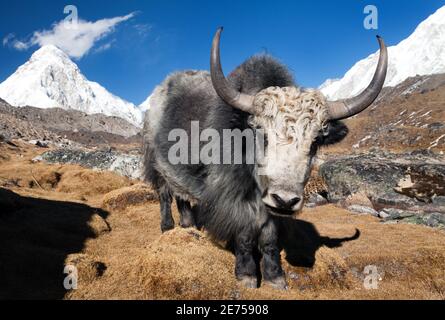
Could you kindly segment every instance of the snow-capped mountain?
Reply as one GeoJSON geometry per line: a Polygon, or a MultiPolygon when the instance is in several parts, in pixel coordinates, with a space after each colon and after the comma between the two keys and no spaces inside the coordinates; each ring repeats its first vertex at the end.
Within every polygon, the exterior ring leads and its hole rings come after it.
{"type": "MultiPolygon", "coordinates": [[[[389,61],[387,78],[385,83],[385,87],[393,87],[401,83],[408,78],[418,75],[428,75],[432,74],[445,73],[445,5],[422,22],[410,36],[395,46],[388,47],[389,61]]],[[[352,97],[358,94],[365,89],[370,82],[374,73],[378,58],[378,50],[377,52],[358,62],[347,72],[343,78],[334,80],[330,79],[321,85],[319,89],[330,99],[334,100],[352,97]]]]}
{"type": "Polygon", "coordinates": [[[148,97],[143,103],[139,105],[139,110],[140,108],[141,112],[145,113],[150,107],[151,99],[152,95],[151,93],[148,97]]]}
{"type": "Polygon", "coordinates": [[[11,105],[16,107],[31,106],[41,108],[51,108],[74,109],[90,114],[103,114],[122,118],[137,126],[141,127],[142,119],[142,112],[134,105],[112,94],[100,85],[87,79],[65,53],[53,45],[48,45],[42,47],[33,54],[29,61],[23,65],[13,74],[0,85],[0,97],[11,105]]]}

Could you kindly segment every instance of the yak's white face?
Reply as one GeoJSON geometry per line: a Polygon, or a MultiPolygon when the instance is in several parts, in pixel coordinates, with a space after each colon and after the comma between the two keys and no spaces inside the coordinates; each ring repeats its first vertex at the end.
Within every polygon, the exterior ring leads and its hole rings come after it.
{"type": "Polygon", "coordinates": [[[266,156],[259,167],[260,172],[259,176],[260,184],[263,190],[263,201],[270,208],[272,213],[280,215],[291,215],[300,211],[303,207],[304,189],[309,177],[312,165],[312,161],[315,151],[313,147],[316,139],[324,129],[328,120],[328,112],[324,96],[319,91],[303,91],[294,87],[272,87],[259,92],[255,97],[255,109],[260,111],[257,116],[252,116],[250,123],[253,127],[260,128],[265,132],[265,148],[266,156]]]}

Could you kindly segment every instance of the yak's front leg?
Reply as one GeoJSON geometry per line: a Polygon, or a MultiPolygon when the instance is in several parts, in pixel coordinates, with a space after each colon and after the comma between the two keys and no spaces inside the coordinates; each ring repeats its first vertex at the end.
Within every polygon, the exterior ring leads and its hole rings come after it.
{"type": "Polygon", "coordinates": [[[280,251],[278,245],[278,228],[274,220],[271,217],[262,228],[259,238],[259,248],[263,256],[261,264],[263,281],[274,288],[282,290],[287,290],[287,285],[284,272],[281,265],[281,260],[280,251]]]}
{"type": "Polygon", "coordinates": [[[161,230],[163,233],[170,230],[174,229],[175,223],[172,216],[171,206],[172,202],[172,197],[170,192],[167,187],[162,187],[159,191],[160,204],[161,220],[161,230]]]}
{"type": "Polygon", "coordinates": [[[181,227],[186,228],[193,227],[196,225],[195,222],[193,210],[189,201],[185,201],[181,199],[178,197],[176,197],[176,201],[178,209],[180,216],[180,223],[181,227]]]}
{"type": "Polygon", "coordinates": [[[245,287],[250,288],[258,288],[257,273],[256,264],[253,255],[253,251],[257,244],[255,240],[255,233],[250,230],[245,230],[237,235],[235,239],[235,252],[236,260],[235,273],[237,278],[245,287]]]}

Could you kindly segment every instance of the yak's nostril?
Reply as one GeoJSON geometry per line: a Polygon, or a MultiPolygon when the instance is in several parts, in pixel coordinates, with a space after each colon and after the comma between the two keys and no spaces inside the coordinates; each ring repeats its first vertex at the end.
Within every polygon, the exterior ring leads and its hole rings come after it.
{"type": "Polygon", "coordinates": [[[274,201],[277,206],[278,207],[284,209],[288,209],[290,210],[297,204],[301,201],[301,198],[299,197],[295,197],[289,200],[285,200],[282,198],[277,194],[273,194],[271,195],[274,200],[274,201]]]}
{"type": "Polygon", "coordinates": [[[292,208],[294,206],[300,202],[301,200],[301,198],[297,197],[296,197],[292,199],[288,202],[288,206],[292,208]]]}
{"type": "Polygon", "coordinates": [[[278,207],[282,207],[285,206],[285,202],[280,196],[276,194],[272,194],[272,199],[273,197],[274,201],[278,207]]]}

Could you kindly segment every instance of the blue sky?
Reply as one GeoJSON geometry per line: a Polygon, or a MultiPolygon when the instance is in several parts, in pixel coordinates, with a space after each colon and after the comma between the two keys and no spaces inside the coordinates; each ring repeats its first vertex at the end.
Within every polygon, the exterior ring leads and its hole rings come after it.
{"type": "Polygon", "coordinates": [[[15,1],[0,1],[0,40],[7,39],[0,48],[0,81],[4,80],[29,58],[32,53],[38,49],[38,45],[19,51],[13,47],[13,41],[29,42],[35,31],[51,30],[53,25],[66,17],[63,12],[65,5],[71,4],[77,6],[80,19],[92,22],[106,18],[123,17],[132,13],[136,13],[111,28],[107,34],[94,43],[93,47],[80,58],[74,59],[88,79],[100,83],[111,92],[136,104],[141,103],[156,85],[171,71],[186,69],[208,69],[210,43],[216,28],[221,25],[225,27],[222,42],[222,58],[225,71],[229,72],[251,55],[260,52],[266,52],[277,57],[292,69],[299,84],[306,87],[317,87],[327,78],[341,77],[358,60],[377,50],[376,34],[381,34],[389,45],[394,45],[408,36],[420,22],[445,4],[445,0],[339,0],[335,1],[321,0],[302,1],[292,0],[261,1],[257,0],[189,0],[104,1],[100,0],[76,1],[15,1]],[[379,30],[366,30],[363,26],[363,8],[368,4],[376,5],[379,10],[379,30]]]}

